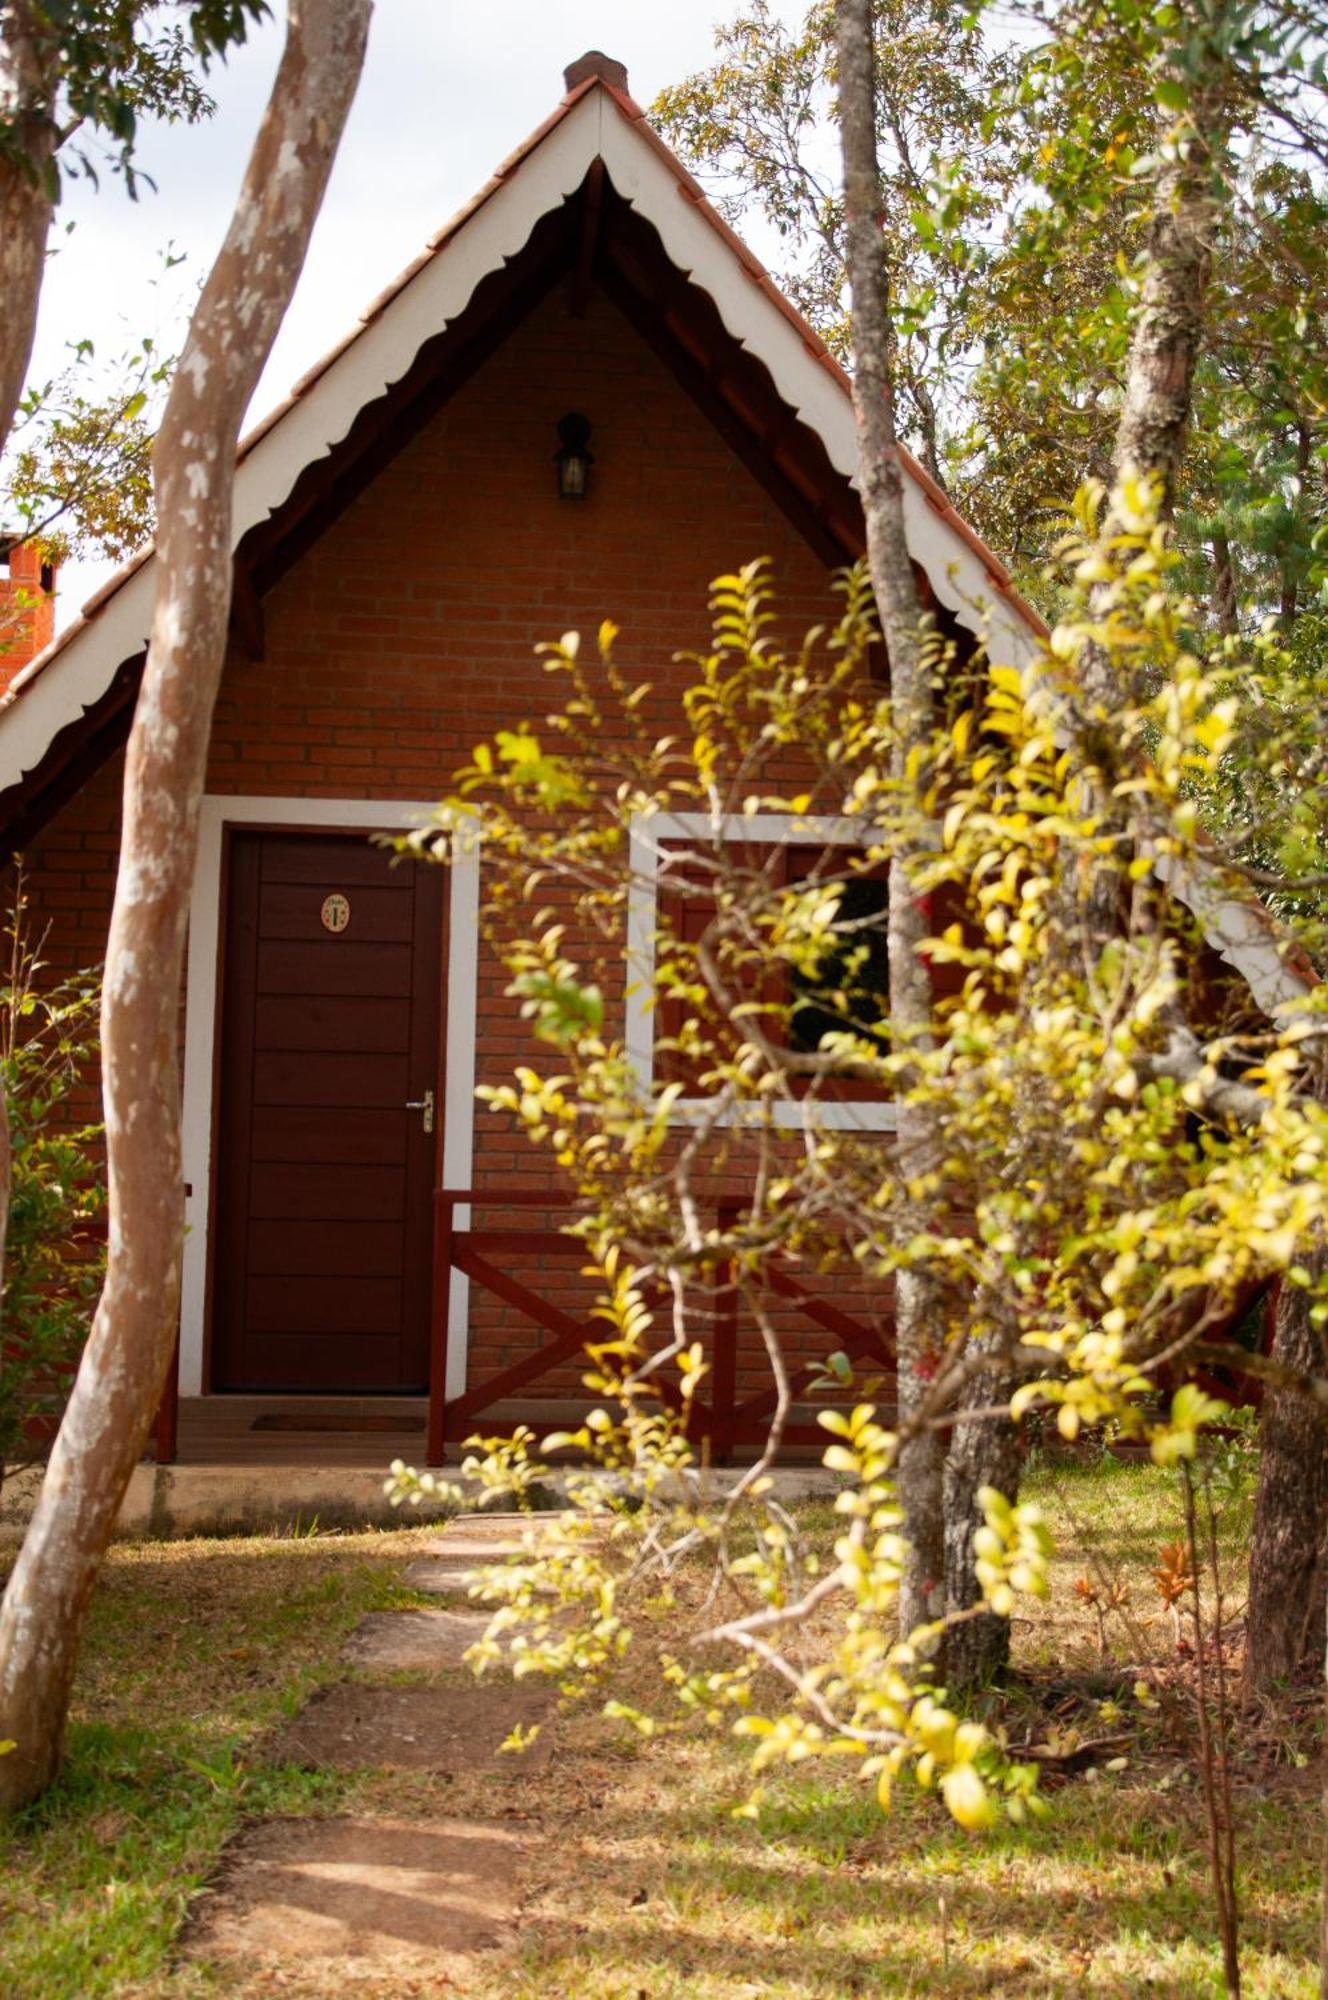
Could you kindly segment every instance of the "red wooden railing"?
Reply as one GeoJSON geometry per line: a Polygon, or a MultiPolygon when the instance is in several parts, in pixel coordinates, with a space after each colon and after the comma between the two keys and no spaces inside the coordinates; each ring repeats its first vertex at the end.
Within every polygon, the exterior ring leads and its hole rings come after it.
{"type": "MultiPolygon", "coordinates": [[[[557,1193],[492,1188],[436,1191],[427,1463],[441,1465],[446,1444],[463,1441],[486,1411],[582,1355],[595,1330],[491,1260],[498,1256],[532,1256],[559,1263],[585,1258],[584,1244],[557,1229],[457,1228],[458,1208],[571,1210],[557,1193]],[[449,1347],[465,1330],[451,1327],[451,1274],[455,1269],[552,1338],[450,1400],[445,1396],[449,1347]]],[[[738,1372],[742,1295],[730,1276],[719,1274],[710,1314],[709,1399],[696,1398],[692,1424],[717,1462],[724,1462],[735,1449],[763,1444],[778,1396],[772,1385],[739,1401],[738,1372]]],[[[883,1332],[809,1290],[788,1268],[771,1264],[764,1273],[768,1291],[796,1307],[802,1319],[829,1336],[850,1360],[894,1372],[894,1352],[883,1332]]],[[[179,1340],[152,1428],[155,1463],[173,1464],[178,1452],[179,1340]]],[[[1236,1401],[1258,1401],[1258,1385],[1209,1376],[1200,1377],[1214,1392],[1236,1401]]],[[[783,1436],[790,1448],[823,1444],[825,1434],[814,1424],[794,1421],[783,1436]]],[[[799,1402],[818,1378],[818,1362],[795,1365],[790,1376],[790,1397],[799,1402]]],[[[732,1227],[744,1205],[728,1199],[715,1205],[720,1232],[732,1227]]],[[[1263,1347],[1270,1347],[1276,1308],[1276,1285],[1267,1287],[1263,1347]]],[[[528,1421],[536,1435],[554,1427],[528,1421]]],[[[1233,1367],[1239,1368],[1239,1350],[1233,1347],[1233,1367]]],[[[1233,1323],[1251,1300],[1231,1315],[1233,1323]]]]}
{"type": "MultiPolygon", "coordinates": [[[[560,1261],[585,1259],[585,1245],[556,1229],[458,1228],[455,1214],[459,1208],[537,1208],[549,1211],[565,1206],[556,1194],[496,1189],[441,1190],[437,1193],[427,1457],[429,1465],[441,1465],[446,1445],[465,1438],[481,1415],[582,1354],[595,1330],[491,1260],[505,1253],[560,1261]],[[460,1272],[552,1338],[485,1380],[469,1383],[462,1394],[448,1400],[445,1390],[448,1356],[455,1330],[451,1326],[451,1272],[460,1272]]],[[[697,1397],[692,1414],[693,1426],[721,1462],[737,1447],[761,1444],[778,1398],[773,1387],[740,1402],[737,1394],[741,1299],[731,1274],[720,1274],[714,1293],[711,1319],[709,1400],[697,1397]]],[[[767,1271],[768,1289],[798,1307],[801,1317],[832,1336],[851,1360],[870,1359],[892,1371],[894,1355],[878,1330],[814,1294],[781,1268],[767,1271]]],[[[825,1439],[819,1427],[806,1423],[789,1425],[784,1440],[791,1446],[812,1445],[825,1439]]],[[[801,1397],[818,1375],[816,1362],[798,1366],[791,1379],[792,1396],[801,1397]]],[[[742,1205],[724,1200],[716,1205],[720,1229],[730,1227],[742,1205]]],[[[527,1426],[537,1433],[553,1427],[532,1421],[527,1426]]]]}
{"type": "MultiPolygon", "coordinates": [[[[464,1440],[488,1410],[578,1357],[596,1334],[593,1328],[491,1260],[518,1255],[559,1262],[585,1257],[584,1245],[556,1229],[458,1228],[458,1208],[559,1210],[568,1206],[556,1193],[492,1188],[438,1191],[437,1195],[427,1463],[441,1465],[446,1445],[464,1440]],[[454,1270],[508,1305],[550,1338],[492,1376],[468,1383],[463,1393],[449,1400],[445,1392],[449,1347],[465,1330],[451,1327],[451,1274],[454,1270]]],[[[738,1400],[741,1294],[731,1276],[718,1275],[709,1316],[709,1399],[697,1397],[692,1414],[696,1434],[707,1439],[713,1459],[723,1463],[736,1448],[761,1446],[778,1399],[772,1385],[738,1400]]],[[[894,1350],[881,1330],[810,1290],[785,1266],[770,1264],[764,1274],[767,1291],[796,1307],[801,1318],[830,1337],[849,1360],[894,1373],[894,1350]]],[[[1258,1385],[1239,1378],[1239,1348],[1232,1344],[1234,1379],[1220,1379],[1211,1371],[1199,1378],[1230,1401],[1258,1401],[1258,1385]]],[[[793,1421],[785,1429],[784,1442],[792,1448],[824,1444],[824,1433],[817,1424],[793,1421]]],[[[804,1398],[821,1371],[817,1360],[792,1366],[789,1392],[795,1403],[804,1398]]],[[[732,1226],[744,1205],[731,1200],[716,1203],[720,1232],[732,1226]]],[[[1270,1347],[1276,1302],[1276,1287],[1266,1291],[1263,1347],[1270,1347]]],[[[1263,1287],[1255,1287],[1229,1317],[1233,1327],[1263,1287]]],[[[555,1426],[523,1418],[536,1435],[555,1426]]],[[[511,1426],[491,1419],[497,1432],[511,1426]]]]}

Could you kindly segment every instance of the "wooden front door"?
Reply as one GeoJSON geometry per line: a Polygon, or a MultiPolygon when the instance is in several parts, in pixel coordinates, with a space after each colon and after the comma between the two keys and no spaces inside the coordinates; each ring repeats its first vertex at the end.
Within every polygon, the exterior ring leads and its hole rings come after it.
{"type": "Polygon", "coordinates": [[[221,1029],[211,1370],[214,1389],[257,1392],[422,1392],[427,1388],[435,1131],[411,1102],[441,1096],[439,1066],[442,870],[392,861],[364,836],[236,831],[230,843],[221,1029]]]}

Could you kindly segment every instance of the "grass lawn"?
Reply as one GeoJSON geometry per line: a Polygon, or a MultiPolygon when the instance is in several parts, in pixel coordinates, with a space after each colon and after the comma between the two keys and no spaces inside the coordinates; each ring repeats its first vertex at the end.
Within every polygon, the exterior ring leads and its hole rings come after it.
{"type": "MultiPolygon", "coordinates": [[[[246,1818],[365,1811],[503,1819],[535,1834],[537,1858],[517,1955],[492,1959],[466,1983],[394,1989],[508,2000],[709,2000],[738,1995],[1198,1995],[1222,1991],[1209,1904],[1203,1816],[1183,1706],[1104,1725],[1095,1702],[1144,1641],[1171,1674],[1176,1641],[1149,1574],[1160,1546],[1180,1534],[1175,1493],[1149,1470],[1108,1461],[1035,1474],[1033,1485],[1057,1524],[1056,1601],[1015,1635],[1030,1691],[1010,1730],[1134,1731],[1124,1771],[1047,1778],[1052,1815],[1040,1824],[973,1838],[954,1828],[932,1798],[904,1787],[890,1819],[840,1766],[803,1767],[770,1783],[756,1822],[731,1816],[746,1794],[743,1765],[729,1742],[692,1734],[647,1743],[580,1710],[559,1722],[553,1766],[536,1775],[514,1757],[498,1777],[330,1776],[263,1766],[254,1743],[323,1681],[343,1676],[338,1649],[363,1613],[413,1601],[396,1581],[419,1533],[140,1544],[115,1550],[95,1602],[62,1781],[42,1804],[0,1837],[0,1992],[7,2000],[270,1991],[177,1959],[176,1942],[191,1899],[206,1882],[227,1839],[246,1818]],[[1093,1611],[1073,1591],[1091,1541],[1129,1593],[1133,1632],[1115,1622],[1103,1660],[1093,1611]]],[[[1300,1718],[1248,1730],[1236,1773],[1247,1996],[1317,1994],[1317,1721],[1300,1718]]],[[[1249,1501],[1238,1493],[1223,1523],[1234,1578],[1249,1501]]],[[[633,1676],[644,1676],[651,1643],[643,1633],[633,1676]]]]}

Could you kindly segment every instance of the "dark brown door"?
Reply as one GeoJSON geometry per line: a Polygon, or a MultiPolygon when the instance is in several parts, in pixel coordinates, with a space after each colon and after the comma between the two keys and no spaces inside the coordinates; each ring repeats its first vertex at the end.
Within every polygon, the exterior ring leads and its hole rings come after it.
{"type": "Polygon", "coordinates": [[[265,1392],[420,1392],[427,1387],[435,1136],[410,1102],[438,1090],[442,870],[391,860],[363,836],[237,832],[230,844],[222,1012],[212,1359],[213,1388],[265,1392]]]}

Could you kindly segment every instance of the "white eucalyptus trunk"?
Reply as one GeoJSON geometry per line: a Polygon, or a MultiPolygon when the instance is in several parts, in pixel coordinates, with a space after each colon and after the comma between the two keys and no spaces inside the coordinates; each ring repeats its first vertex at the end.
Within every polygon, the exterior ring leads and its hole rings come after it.
{"type": "MultiPolygon", "coordinates": [[[[7,444],[30,361],[54,202],[56,146],[54,38],[48,26],[44,37],[30,0],[0,0],[0,130],[12,135],[9,147],[0,148],[0,361],[0,453],[7,444]]],[[[12,1146],[7,1093],[0,1087],[0,1292],[2,1296],[12,1168],[12,1146]]]]}
{"type": "MultiPolygon", "coordinates": [[[[894,738],[892,777],[903,782],[910,750],[931,741],[935,717],[921,631],[923,610],[907,545],[895,416],[895,366],[875,125],[875,69],[871,0],[838,0],[839,106],[844,174],[846,263],[851,293],[854,396],[870,576],[888,658],[894,738]]],[[[897,1488],[911,1550],[900,1596],[900,1629],[905,1633],[938,1616],[944,1607],[943,1446],[940,1430],[925,1426],[906,1436],[900,1452],[897,1488]]],[[[890,1012],[896,1030],[920,1049],[930,1043],[933,1005],[930,977],[922,953],[929,925],[910,878],[906,848],[890,867],[888,941],[890,1012]]],[[[923,1270],[904,1270],[897,1277],[896,1316],[899,1421],[905,1431],[925,1403],[945,1339],[945,1300],[935,1282],[923,1270]]],[[[900,1178],[906,1182],[925,1171],[938,1157],[933,1116],[924,1108],[901,1101],[897,1143],[900,1178]]],[[[926,1213],[919,1204],[901,1219],[901,1237],[908,1241],[926,1229],[926,1213]]]]}
{"type": "Polygon", "coordinates": [[[157,585],[152,635],[127,755],[122,842],[104,985],[102,1040],[110,1205],[109,1268],[94,1324],[23,1547],[0,1608],[0,1736],[17,1744],[0,1762],[0,1805],[13,1810],[42,1791],[56,1771],[84,1611],[131,1471],[141,1455],[173,1350],[178,1314],[183,1223],[177,1034],[183,948],[212,715],[224,660],[231,585],[232,494],[238,428],[293,292],[362,65],[372,0],[289,0],[285,48],[230,228],[195,312],[156,445],[157,585]]]}
{"type": "Polygon", "coordinates": [[[13,137],[0,151],[0,399],[0,448],[7,440],[24,383],[31,354],[54,199],[56,147],[54,35],[48,24],[42,24],[29,0],[0,0],[0,129],[13,137]]]}

